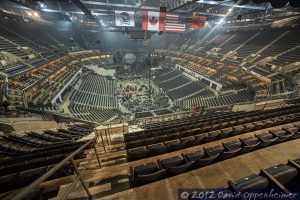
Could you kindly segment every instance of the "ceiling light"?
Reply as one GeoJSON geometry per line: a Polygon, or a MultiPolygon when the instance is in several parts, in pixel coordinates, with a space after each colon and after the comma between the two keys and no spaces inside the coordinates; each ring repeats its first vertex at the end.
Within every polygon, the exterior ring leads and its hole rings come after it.
{"type": "Polygon", "coordinates": [[[32,13],[31,12],[27,12],[28,16],[32,16],[32,13]]]}
{"type": "Polygon", "coordinates": [[[40,15],[36,12],[33,12],[33,14],[36,18],[37,17],[40,15]]]}

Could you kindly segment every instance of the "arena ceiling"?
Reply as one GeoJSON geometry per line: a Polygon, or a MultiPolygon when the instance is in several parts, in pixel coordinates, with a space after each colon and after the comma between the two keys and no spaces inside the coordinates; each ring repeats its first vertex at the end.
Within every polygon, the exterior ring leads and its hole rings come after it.
{"type": "MultiPolygon", "coordinates": [[[[241,17],[241,16],[249,18],[265,17],[269,17],[270,20],[290,16],[300,15],[299,9],[294,8],[287,3],[284,7],[277,9],[273,8],[268,0],[252,0],[246,4],[244,4],[246,0],[163,0],[165,1],[159,0],[2,0],[0,4],[2,13],[8,13],[14,15],[18,15],[24,18],[28,17],[28,10],[32,10],[38,12],[40,17],[39,20],[47,22],[57,19],[63,19],[75,23],[83,23],[86,25],[96,25],[100,27],[108,27],[113,24],[114,10],[123,10],[139,12],[144,9],[148,10],[159,11],[161,6],[165,6],[167,11],[179,13],[187,17],[190,17],[194,14],[207,16],[207,20],[217,20],[226,16],[228,19],[241,17]],[[266,1],[261,3],[255,4],[251,1],[266,1]]],[[[289,1],[287,0],[279,0],[282,1],[289,1]]]]}

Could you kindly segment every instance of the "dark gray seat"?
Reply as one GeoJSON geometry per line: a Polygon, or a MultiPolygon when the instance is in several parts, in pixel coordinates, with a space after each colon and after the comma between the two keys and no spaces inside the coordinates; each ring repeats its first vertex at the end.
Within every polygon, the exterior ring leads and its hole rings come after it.
{"type": "Polygon", "coordinates": [[[138,147],[140,148],[136,148],[127,150],[127,160],[130,161],[136,160],[140,159],[145,158],[148,156],[148,149],[147,149],[144,147],[138,147]]]}
{"type": "Polygon", "coordinates": [[[291,137],[295,134],[284,130],[271,130],[270,133],[271,133],[277,137],[278,137],[277,143],[278,142],[282,142],[291,138],[291,137]]]}
{"type": "Polygon", "coordinates": [[[259,146],[261,143],[257,137],[248,137],[246,138],[241,138],[240,140],[242,143],[242,148],[241,153],[246,153],[251,151],[258,147],[259,147],[259,146]]]}
{"type": "Polygon", "coordinates": [[[207,155],[207,153],[202,150],[200,151],[185,154],[183,155],[186,159],[188,161],[194,161],[195,163],[194,165],[197,167],[201,167],[207,165],[211,163],[215,160],[216,160],[219,155],[220,154],[217,154],[213,156],[207,155]]]}
{"type": "Polygon", "coordinates": [[[136,186],[152,182],[156,181],[163,177],[165,173],[165,170],[160,168],[158,164],[154,162],[150,163],[149,163],[135,167],[133,168],[133,172],[132,177],[134,185],[136,186]]]}
{"type": "Polygon", "coordinates": [[[205,143],[211,142],[216,140],[217,137],[219,133],[214,131],[210,132],[209,131],[208,135],[203,138],[202,142],[205,143]]]}
{"type": "Polygon", "coordinates": [[[125,143],[126,150],[127,149],[129,149],[138,147],[143,146],[143,142],[140,140],[133,140],[135,141],[130,141],[125,143]]]}
{"type": "Polygon", "coordinates": [[[230,141],[232,142],[225,143],[222,145],[226,148],[225,149],[222,153],[221,151],[220,158],[223,159],[227,159],[235,155],[236,154],[237,154],[241,151],[242,147],[241,148],[242,144],[240,141],[230,141]]]}
{"type": "Polygon", "coordinates": [[[208,148],[204,148],[204,151],[210,156],[214,156],[220,154],[224,151],[224,147],[222,145],[218,145],[216,146],[210,147],[208,148]]]}
{"type": "Polygon", "coordinates": [[[168,141],[164,142],[164,143],[166,147],[168,152],[177,151],[175,150],[183,149],[185,145],[185,143],[181,143],[180,140],[171,140],[173,141],[168,141]]]}
{"type": "Polygon", "coordinates": [[[269,184],[268,180],[264,177],[254,174],[251,175],[235,181],[230,181],[228,182],[231,188],[232,188],[237,191],[244,192],[251,191],[249,192],[254,191],[256,192],[261,191],[265,189],[269,186],[269,184]]]}
{"type": "Polygon", "coordinates": [[[300,132],[298,127],[291,127],[287,128],[282,128],[288,132],[293,134],[293,136],[291,136],[291,139],[295,139],[300,138],[300,132]]]}
{"type": "Polygon", "coordinates": [[[265,170],[270,174],[281,184],[286,187],[289,191],[294,192],[299,192],[299,182],[300,180],[299,173],[295,167],[288,165],[284,164],[280,164],[267,169],[265,170]]]}
{"type": "Polygon", "coordinates": [[[262,121],[256,121],[258,122],[253,122],[254,127],[255,125],[254,130],[258,130],[262,129],[265,125],[262,121]]]}
{"type": "Polygon", "coordinates": [[[260,147],[265,147],[270,145],[276,142],[278,138],[279,137],[272,135],[274,134],[268,133],[264,133],[262,134],[256,135],[256,137],[258,137],[262,143],[261,142],[260,147]]]}
{"type": "Polygon", "coordinates": [[[231,127],[227,127],[229,128],[225,128],[221,129],[222,135],[230,136],[233,132],[233,128],[231,127]]]}
{"type": "Polygon", "coordinates": [[[158,155],[166,153],[166,149],[167,150],[163,143],[158,143],[156,144],[148,145],[147,148],[149,152],[150,157],[151,156],[158,155]]]}
{"type": "Polygon", "coordinates": [[[240,134],[244,132],[244,126],[242,125],[238,125],[233,127],[232,135],[236,135],[240,134]]]}
{"type": "Polygon", "coordinates": [[[184,143],[184,147],[191,147],[199,144],[195,138],[194,136],[188,136],[190,137],[185,137],[180,139],[180,141],[183,145],[184,143]]]}
{"type": "Polygon", "coordinates": [[[244,132],[249,132],[254,130],[255,129],[255,125],[251,123],[248,123],[243,125],[244,127],[244,132]]]}
{"type": "Polygon", "coordinates": [[[157,139],[153,137],[149,138],[147,138],[141,139],[142,144],[145,146],[156,143],[157,139]]]}
{"type": "Polygon", "coordinates": [[[193,166],[194,162],[195,161],[191,161],[187,162],[186,160],[179,156],[175,156],[177,157],[168,158],[160,161],[161,164],[164,169],[166,169],[166,173],[170,175],[173,175],[182,173],[188,170],[193,166]]]}

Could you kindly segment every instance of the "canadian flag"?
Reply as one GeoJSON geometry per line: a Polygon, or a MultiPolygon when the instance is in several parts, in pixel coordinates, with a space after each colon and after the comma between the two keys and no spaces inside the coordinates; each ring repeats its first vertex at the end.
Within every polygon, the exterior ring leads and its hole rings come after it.
{"type": "Polygon", "coordinates": [[[142,13],[142,30],[155,31],[160,32],[164,31],[164,27],[165,13],[161,12],[155,12],[143,10],[142,13]]]}

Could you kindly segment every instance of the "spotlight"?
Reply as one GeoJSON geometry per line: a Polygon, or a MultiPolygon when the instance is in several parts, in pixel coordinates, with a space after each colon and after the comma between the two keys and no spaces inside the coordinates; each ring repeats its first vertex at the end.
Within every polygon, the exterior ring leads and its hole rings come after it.
{"type": "Polygon", "coordinates": [[[45,4],[44,3],[40,3],[40,7],[43,8],[45,8],[45,4]]]}
{"type": "Polygon", "coordinates": [[[28,16],[32,16],[33,14],[31,12],[27,12],[28,16]]]}
{"type": "Polygon", "coordinates": [[[38,17],[40,15],[36,12],[33,12],[34,17],[38,17]]]}
{"type": "Polygon", "coordinates": [[[231,13],[233,10],[233,8],[229,8],[228,12],[231,13]]]}

